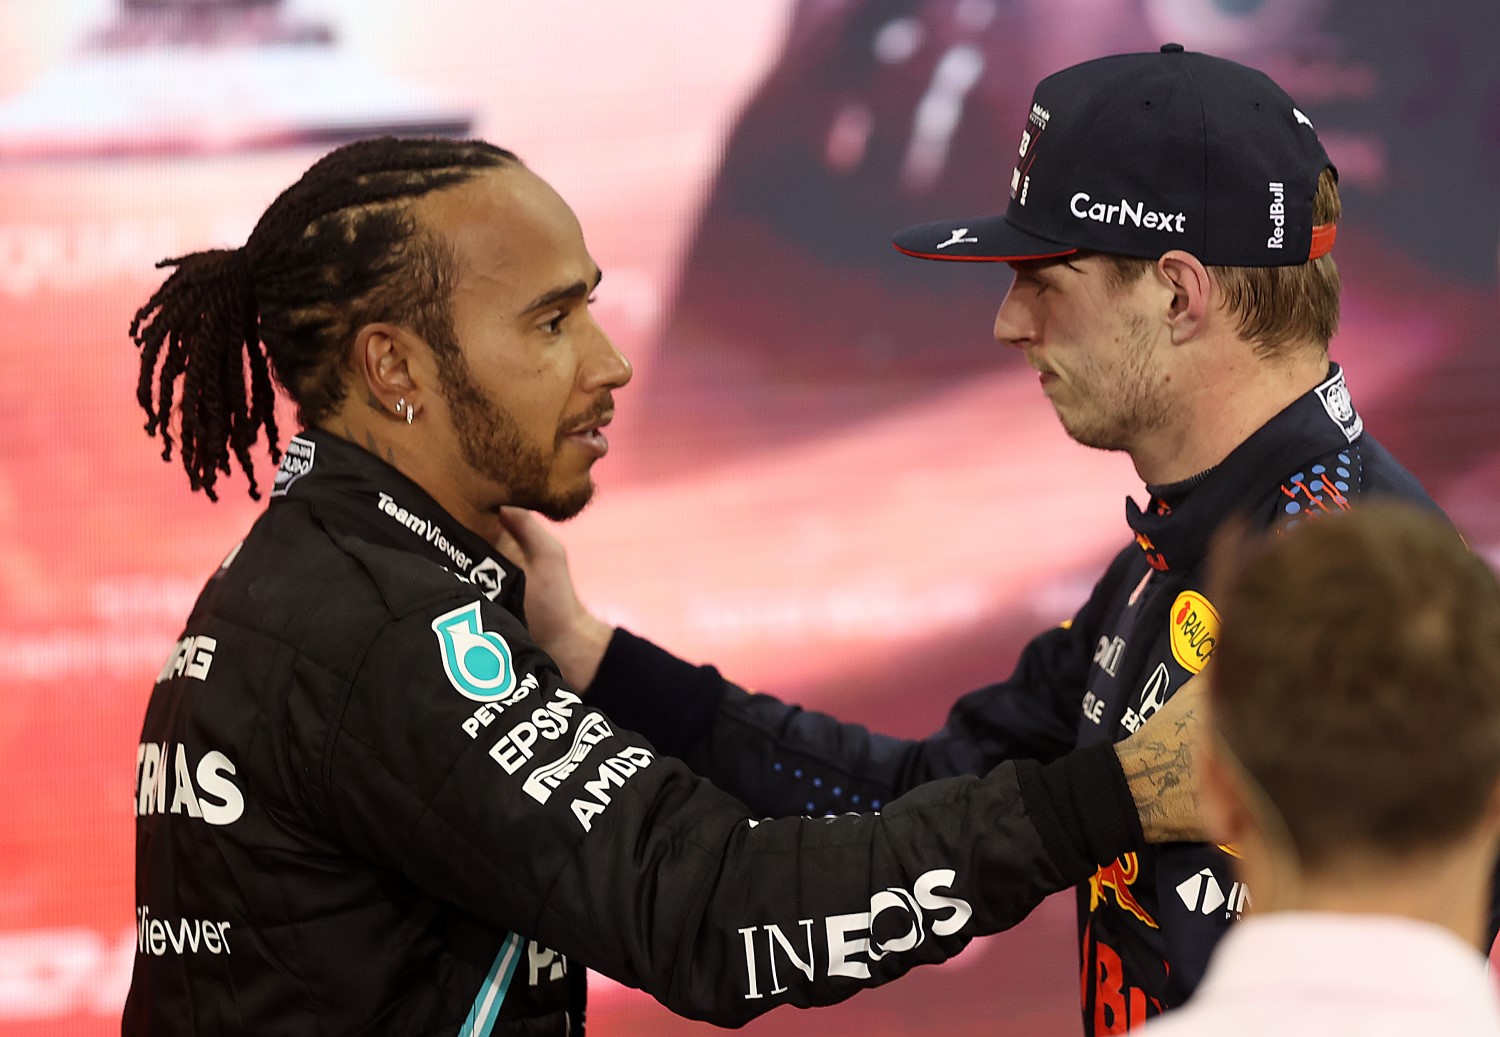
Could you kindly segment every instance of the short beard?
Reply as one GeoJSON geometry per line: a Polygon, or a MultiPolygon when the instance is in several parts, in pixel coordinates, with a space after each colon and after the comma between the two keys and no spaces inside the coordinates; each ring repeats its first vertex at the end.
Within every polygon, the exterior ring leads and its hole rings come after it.
{"type": "MultiPolygon", "coordinates": [[[[579,489],[559,494],[550,488],[551,465],[539,450],[526,443],[520,427],[512,415],[489,399],[476,385],[472,372],[455,341],[446,348],[434,349],[440,378],[458,442],[461,457],[473,470],[509,490],[508,505],[535,511],[553,521],[565,521],[579,514],[593,497],[593,481],[587,479],[579,489]]],[[[554,443],[553,457],[561,447],[564,436],[560,431],[554,443]]]]}
{"type": "Polygon", "coordinates": [[[1142,433],[1157,431],[1167,425],[1171,412],[1171,405],[1163,393],[1157,368],[1152,359],[1149,328],[1145,319],[1137,314],[1127,316],[1126,338],[1127,348],[1118,385],[1121,391],[1114,401],[1114,413],[1101,415],[1092,426],[1070,427],[1064,421],[1064,428],[1068,435],[1081,445],[1108,451],[1128,451],[1142,433]]]}

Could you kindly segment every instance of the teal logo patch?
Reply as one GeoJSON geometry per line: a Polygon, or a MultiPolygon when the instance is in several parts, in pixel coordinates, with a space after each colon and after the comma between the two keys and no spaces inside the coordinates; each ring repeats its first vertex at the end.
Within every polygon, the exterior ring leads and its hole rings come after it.
{"type": "Polygon", "coordinates": [[[512,690],[516,683],[511,651],[502,636],[483,629],[480,616],[480,604],[476,602],[440,615],[430,624],[440,643],[444,671],[455,689],[467,697],[480,701],[489,701],[503,696],[512,690]]]}

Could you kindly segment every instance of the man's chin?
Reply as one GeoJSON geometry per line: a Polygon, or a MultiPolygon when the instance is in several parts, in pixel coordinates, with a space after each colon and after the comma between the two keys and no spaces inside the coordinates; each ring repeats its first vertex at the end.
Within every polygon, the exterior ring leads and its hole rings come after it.
{"type": "Polygon", "coordinates": [[[1076,421],[1071,422],[1063,419],[1059,412],[1060,422],[1065,432],[1074,442],[1089,448],[1110,451],[1122,450],[1119,436],[1110,430],[1094,426],[1084,425],[1076,421]]]}
{"type": "Polygon", "coordinates": [[[528,505],[530,509],[555,522],[562,522],[573,518],[583,511],[592,500],[594,495],[594,486],[589,479],[582,488],[566,494],[555,495],[528,505]]]}

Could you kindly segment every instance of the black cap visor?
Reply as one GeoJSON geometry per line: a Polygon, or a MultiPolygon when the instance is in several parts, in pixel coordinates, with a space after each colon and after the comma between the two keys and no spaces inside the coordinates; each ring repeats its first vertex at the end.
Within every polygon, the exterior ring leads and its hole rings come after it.
{"type": "Polygon", "coordinates": [[[1080,251],[1077,247],[1039,237],[1018,229],[1003,214],[960,220],[949,220],[909,227],[898,232],[893,238],[893,246],[904,254],[922,259],[951,261],[1004,262],[1044,259],[1070,255],[1080,251]]]}

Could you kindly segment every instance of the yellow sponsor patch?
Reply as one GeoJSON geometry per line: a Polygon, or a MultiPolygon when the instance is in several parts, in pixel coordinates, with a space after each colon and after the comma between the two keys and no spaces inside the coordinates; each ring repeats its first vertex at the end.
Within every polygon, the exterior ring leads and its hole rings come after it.
{"type": "Polygon", "coordinates": [[[1188,590],[1181,593],[1173,603],[1169,617],[1171,650],[1176,661],[1192,674],[1201,672],[1217,645],[1220,626],[1220,616],[1208,600],[1197,591],[1188,590]]]}

